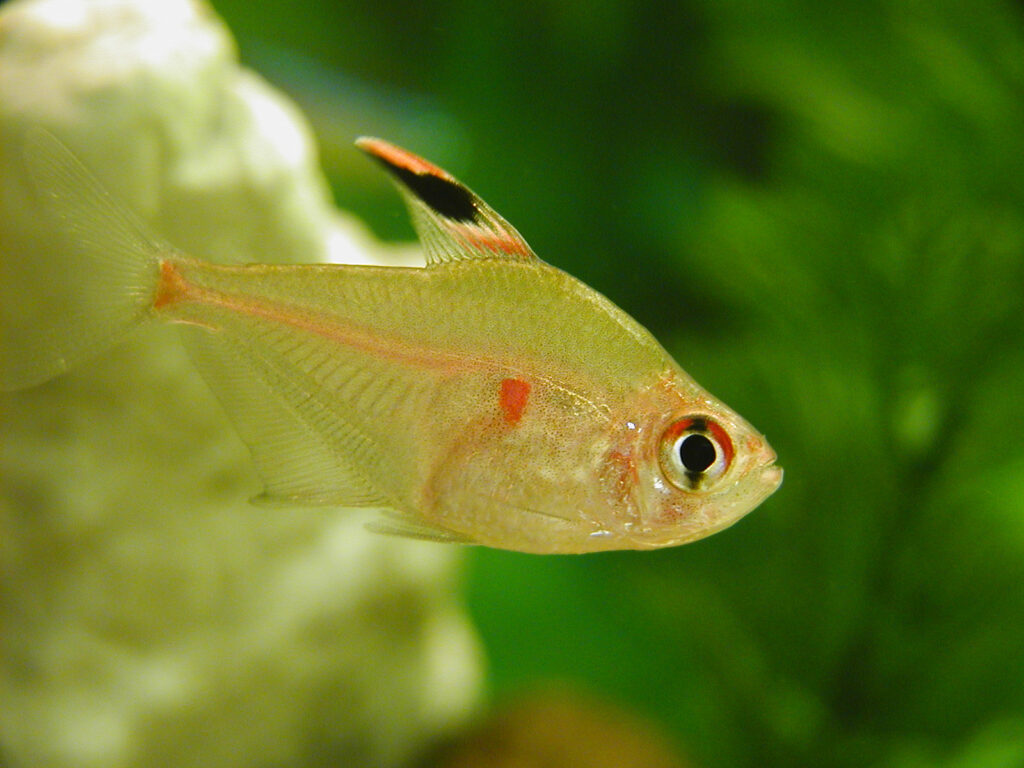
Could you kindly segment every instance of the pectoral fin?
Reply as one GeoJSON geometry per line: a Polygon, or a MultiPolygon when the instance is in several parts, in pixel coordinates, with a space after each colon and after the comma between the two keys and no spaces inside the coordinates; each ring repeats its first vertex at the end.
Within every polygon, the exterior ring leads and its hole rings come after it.
{"type": "Polygon", "coordinates": [[[492,259],[533,260],[537,258],[523,238],[507,221],[464,185],[442,169],[408,151],[377,138],[364,137],[356,140],[356,145],[379,162],[395,179],[409,207],[414,226],[425,248],[428,265],[459,260],[483,258],[492,259]]]}

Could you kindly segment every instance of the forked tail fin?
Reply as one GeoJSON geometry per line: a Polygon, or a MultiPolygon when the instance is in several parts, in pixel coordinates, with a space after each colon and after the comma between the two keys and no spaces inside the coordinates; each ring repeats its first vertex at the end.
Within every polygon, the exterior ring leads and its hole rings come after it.
{"type": "Polygon", "coordinates": [[[35,216],[16,216],[10,211],[0,211],[0,272],[0,390],[13,390],[43,383],[113,344],[149,314],[159,277],[159,259],[174,251],[149,234],[144,226],[112,196],[57,138],[42,129],[31,129],[25,136],[22,166],[27,172],[35,216]]]}

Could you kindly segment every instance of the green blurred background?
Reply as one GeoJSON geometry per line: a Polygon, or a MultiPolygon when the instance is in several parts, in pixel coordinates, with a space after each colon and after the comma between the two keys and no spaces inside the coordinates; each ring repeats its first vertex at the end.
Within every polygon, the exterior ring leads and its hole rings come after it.
{"type": "Polygon", "coordinates": [[[492,689],[498,695],[545,679],[567,680],[648,715],[668,729],[680,749],[702,766],[1024,766],[1024,208],[1024,6],[997,2],[687,0],[679,3],[460,0],[280,3],[213,0],[238,39],[243,59],[296,98],[314,121],[339,203],[361,215],[385,238],[412,236],[398,196],[349,143],[358,133],[380,134],[456,172],[520,230],[542,257],[604,292],[651,329],[695,378],[767,432],[787,472],[783,489],[737,527],[697,544],[669,551],[558,558],[472,549],[467,569],[468,599],[490,656],[492,689]]]}

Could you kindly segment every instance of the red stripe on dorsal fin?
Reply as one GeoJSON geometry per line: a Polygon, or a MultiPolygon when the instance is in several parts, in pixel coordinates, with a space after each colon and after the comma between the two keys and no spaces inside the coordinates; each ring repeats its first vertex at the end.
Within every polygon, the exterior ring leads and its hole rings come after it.
{"type": "Polygon", "coordinates": [[[425,248],[428,265],[467,259],[496,259],[532,260],[537,258],[526,242],[514,228],[472,191],[443,169],[406,150],[376,138],[364,137],[357,140],[356,145],[379,162],[397,182],[410,210],[414,226],[425,248]]]}

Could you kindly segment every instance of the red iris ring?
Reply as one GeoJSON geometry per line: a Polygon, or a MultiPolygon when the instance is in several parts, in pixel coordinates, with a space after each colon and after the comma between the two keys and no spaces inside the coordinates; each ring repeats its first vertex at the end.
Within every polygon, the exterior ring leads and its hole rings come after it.
{"type": "Polygon", "coordinates": [[[663,435],[667,442],[673,442],[679,437],[688,432],[697,433],[709,433],[720,447],[723,453],[724,467],[723,472],[731,466],[735,453],[733,444],[728,434],[721,426],[711,419],[701,416],[694,416],[681,419],[670,426],[663,435]]]}

